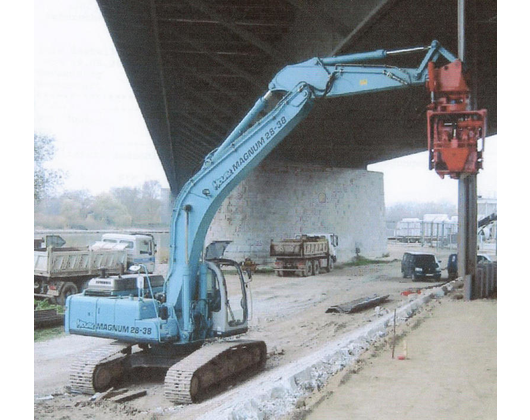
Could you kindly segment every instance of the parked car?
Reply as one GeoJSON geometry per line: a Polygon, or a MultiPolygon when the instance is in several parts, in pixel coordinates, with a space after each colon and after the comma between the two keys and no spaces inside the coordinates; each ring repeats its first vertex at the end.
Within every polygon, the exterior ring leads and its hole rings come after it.
{"type": "MultiPolygon", "coordinates": [[[[448,259],[447,269],[448,271],[448,277],[451,281],[458,277],[458,269],[457,254],[451,254],[448,259]]],[[[487,263],[492,262],[491,258],[487,255],[483,254],[477,254],[477,264],[487,263]]]]}
{"type": "Polygon", "coordinates": [[[401,267],[403,278],[411,277],[413,281],[421,279],[430,279],[439,280],[441,277],[441,270],[440,263],[434,254],[417,252],[406,252],[403,256],[401,267]]]}

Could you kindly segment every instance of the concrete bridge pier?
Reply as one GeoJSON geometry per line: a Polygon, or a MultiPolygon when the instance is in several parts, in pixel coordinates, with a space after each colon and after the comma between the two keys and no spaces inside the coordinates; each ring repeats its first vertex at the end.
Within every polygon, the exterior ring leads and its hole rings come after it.
{"type": "Polygon", "coordinates": [[[333,168],[316,165],[267,160],[254,170],[252,174],[232,192],[219,209],[210,227],[206,240],[206,245],[214,240],[233,240],[224,256],[242,262],[247,256],[259,264],[270,264],[269,249],[270,240],[288,238],[301,233],[320,233],[333,232],[339,236],[338,262],[349,262],[356,254],[356,247],[364,257],[380,257],[386,252],[385,217],[383,174],[362,169],[333,168]]]}

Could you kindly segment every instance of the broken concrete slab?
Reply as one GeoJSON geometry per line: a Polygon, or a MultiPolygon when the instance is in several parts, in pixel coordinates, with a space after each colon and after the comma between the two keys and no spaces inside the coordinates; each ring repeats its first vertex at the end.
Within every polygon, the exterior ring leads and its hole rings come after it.
{"type": "Polygon", "coordinates": [[[116,396],[109,398],[109,401],[120,403],[130,401],[137,398],[147,395],[147,391],[146,390],[142,390],[140,391],[132,391],[116,396]]]}
{"type": "Polygon", "coordinates": [[[109,397],[114,391],[114,387],[112,387],[107,390],[106,391],[97,393],[93,395],[90,399],[90,401],[95,402],[99,402],[109,397]]]}
{"type": "Polygon", "coordinates": [[[389,295],[380,296],[374,295],[375,296],[361,298],[350,302],[339,305],[332,306],[327,309],[325,313],[354,313],[362,311],[369,308],[377,306],[382,303],[388,299],[389,295]]]}

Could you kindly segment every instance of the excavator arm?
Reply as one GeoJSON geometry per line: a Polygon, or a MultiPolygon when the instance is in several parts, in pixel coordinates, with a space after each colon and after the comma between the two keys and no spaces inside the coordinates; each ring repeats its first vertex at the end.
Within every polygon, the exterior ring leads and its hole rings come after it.
{"type": "Polygon", "coordinates": [[[167,305],[179,313],[182,337],[188,337],[193,331],[191,307],[192,296],[199,296],[200,301],[205,300],[206,280],[202,274],[196,282],[196,273],[206,272],[199,267],[207,230],[218,208],[231,191],[303,120],[317,99],[353,95],[425,85],[429,74],[429,64],[443,57],[449,62],[457,61],[456,57],[441,46],[436,40],[430,46],[393,51],[379,50],[372,52],[325,58],[314,58],[305,62],[285,67],[274,78],[269,85],[269,90],[254,106],[222,144],[207,156],[201,169],[185,185],[176,199],[173,214],[170,244],[170,266],[168,276],[167,305]],[[394,55],[418,52],[426,51],[422,61],[417,68],[401,68],[378,64],[367,64],[371,60],[381,60],[394,55]],[[261,113],[267,109],[275,92],[283,95],[279,102],[262,117],[258,118],[261,113]]]}
{"type": "Polygon", "coordinates": [[[415,86],[425,85],[428,75],[428,62],[435,62],[442,56],[449,62],[455,61],[456,57],[440,45],[437,41],[433,41],[430,46],[387,51],[383,50],[325,58],[314,58],[302,63],[287,66],[276,75],[269,85],[270,91],[294,91],[299,84],[304,83],[311,87],[312,94],[317,98],[325,97],[329,98],[404,88],[415,86]],[[369,64],[370,61],[381,60],[395,56],[405,54],[417,53],[423,51],[427,51],[418,68],[400,68],[393,66],[378,64],[369,64]]]}

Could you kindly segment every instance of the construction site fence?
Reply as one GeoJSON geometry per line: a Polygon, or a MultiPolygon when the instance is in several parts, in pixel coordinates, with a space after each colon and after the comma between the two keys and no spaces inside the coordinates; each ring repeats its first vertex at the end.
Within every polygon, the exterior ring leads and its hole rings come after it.
{"type": "MultiPolygon", "coordinates": [[[[389,240],[405,243],[418,243],[424,246],[437,248],[456,249],[458,241],[458,228],[457,223],[445,221],[441,222],[415,221],[417,222],[399,222],[399,227],[387,229],[387,236],[389,240]]],[[[480,233],[477,239],[478,245],[481,250],[483,246],[489,247],[496,243],[496,229],[491,236],[487,238],[480,233]]]]}
{"type": "Polygon", "coordinates": [[[491,297],[496,292],[497,288],[497,261],[489,263],[482,263],[477,265],[475,280],[473,287],[473,299],[478,299],[491,297]]]}

